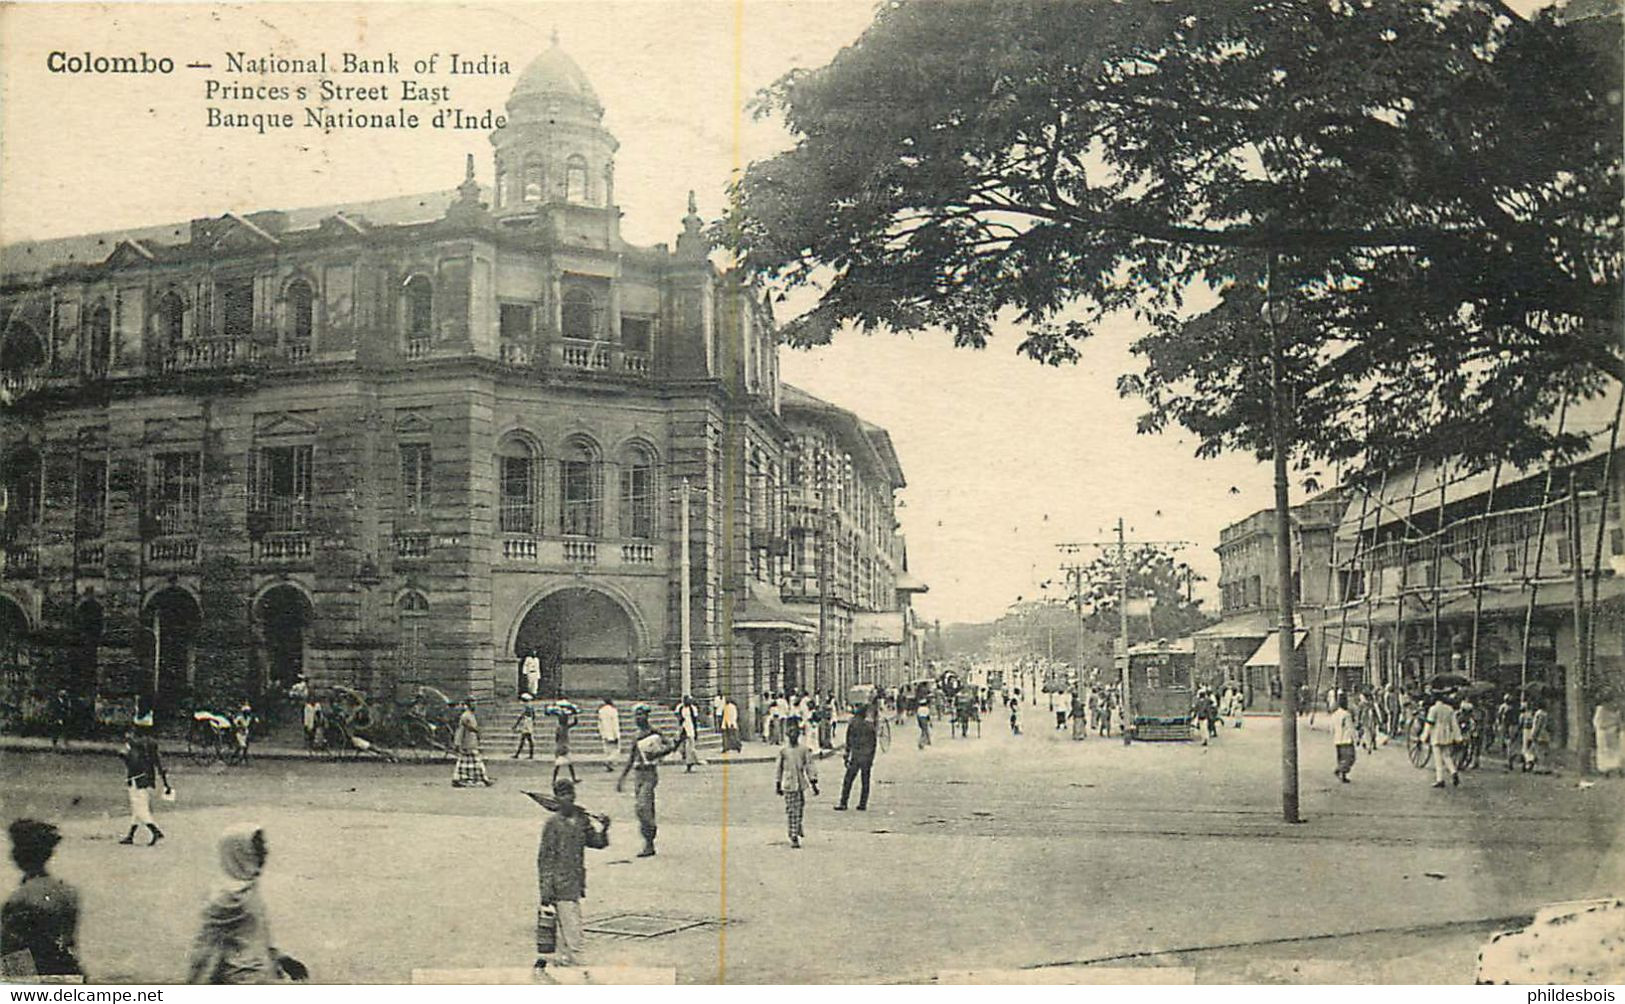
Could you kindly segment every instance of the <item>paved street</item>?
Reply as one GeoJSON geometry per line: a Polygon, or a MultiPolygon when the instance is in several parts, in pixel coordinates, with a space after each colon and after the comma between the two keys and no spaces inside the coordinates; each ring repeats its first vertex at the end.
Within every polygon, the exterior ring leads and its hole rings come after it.
{"type": "MultiPolygon", "coordinates": [[[[1070,978],[1059,966],[1171,966],[1202,981],[1470,981],[1475,951],[1499,919],[1528,913],[1543,902],[1625,890],[1625,783],[1475,772],[1459,790],[1438,791],[1393,748],[1358,761],[1351,786],[1336,784],[1326,732],[1303,730],[1304,825],[1278,822],[1277,723],[1256,718],[1210,747],[1061,741],[1032,714],[1030,734],[1014,739],[988,722],[981,739],[949,740],[918,753],[909,726],[880,760],[870,813],[832,813],[840,761],[822,762],[823,796],[809,800],[806,849],[790,850],[769,764],[662,772],[660,856],[638,861],[630,792],[616,795],[605,771],[587,771],[580,802],[615,818],[610,851],[589,853],[588,919],[635,912],[710,922],[658,938],[588,936],[594,962],[675,967],[680,981],[926,981],[942,973],[1046,968],[1040,979],[1070,978]]],[[[124,811],[120,764],[112,758],[7,752],[0,766],[6,816],[36,814],[65,823],[54,871],[83,889],[82,955],[96,980],[177,980],[199,909],[215,874],[213,839],[227,823],[249,819],[267,826],[272,854],[264,886],[279,946],[304,959],[323,982],[407,982],[415,969],[528,966],[531,956],[536,841],[543,814],[518,789],[546,785],[546,765],[493,759],[494,789],[451,790],[448,767],[273,761],[211,774],[183,764],[173,772],[181,801],[159,809],[169,838],[155,849],[119,847],[124,811]]]]}

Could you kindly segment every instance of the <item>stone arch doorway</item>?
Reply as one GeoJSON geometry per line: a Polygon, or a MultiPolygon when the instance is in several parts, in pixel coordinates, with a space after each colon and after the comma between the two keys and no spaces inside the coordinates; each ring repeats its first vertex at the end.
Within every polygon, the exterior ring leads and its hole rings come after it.
{"type": "Polygon", "coordinates": [[[196,640],[201,617],[197,602],[186,590],[172,586],[163,589],[149,599],[143,612],[136,650],[138,664],[142,669],[140,691],[142,708],[166,715],[182,709],[191,700],[196,667],[196,640]]]}
{"type": "Polygon", "coordinates": [[[272,695],[285,694],[305,671],[306,640],[313,617],[312,605],[302,591],[291,584],[281,584],[272,587],[260,595],[252,610],[259,640],[259,667],[263,692],[272,695]]]}
{"type": "Polygon", "coordinates": [[[541,675],[538,697],[554,698],[562,696],[587,698],[635,696],[638,631],[626,609],[612,596],[591,588],[567,588],[551,593],[537,601],[524,616],[515,635],[513,652],[520,690],[526,687],[521,666],[525,656],[534,651],[540,663],[541,675]]]}

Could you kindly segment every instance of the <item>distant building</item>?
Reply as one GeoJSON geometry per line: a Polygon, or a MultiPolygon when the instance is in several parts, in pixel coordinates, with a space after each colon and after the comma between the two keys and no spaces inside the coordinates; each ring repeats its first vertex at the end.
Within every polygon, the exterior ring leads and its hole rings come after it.
{"type": "MultiPolygon", "coordinates": [[[[587,76],[555,43],[521,74],[508,100],[509,125],[492,133],[495,187],[475,184],[472,157],[456,191],[342,206],[235,214],[131,231],[12,245],[0,251],[0,454],[5,555],[0,590],[0,685],[8,702],[61,685],[113,707],[139,698],[167,710],[277,693],[299,676],[376,692],[429,683],[456,695],[512,695],[523,686],[519,660],[537,654],[544,695],[675,697],[680,689],[681,605],[688,596],[693,692],[746,694],[800,672],[817,647],[817,620],[791,615],[779,592],[806,593],[791,571],[785,472],[801,435],[782,416],[775,326],[766,300],[739,275],[713,267],[692,201],[674,248],[626,244],[614,195],[615,142],[587,76]],[[678,488],[690,487],[689,538],[679,538],[678,488]],[[692,564],[687,590],[678,573],[685,547],[692,564]]],[[[901,550],[889,493],[903,479],[884,432],[863,424],[856,443],[865,494],[835,501],[837,587],[832,603],[831,684],[895,663],[890,639],[873,647],[849,622],[859,612],[895,612],[901,550]]]]}

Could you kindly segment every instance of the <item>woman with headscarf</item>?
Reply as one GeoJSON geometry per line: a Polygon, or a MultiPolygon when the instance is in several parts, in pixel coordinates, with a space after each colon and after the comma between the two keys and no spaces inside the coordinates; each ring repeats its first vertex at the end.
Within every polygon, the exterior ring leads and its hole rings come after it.
{"type": "Polygon", "coordinates": [[[226,830],[219,843],[220,862],[226,877],[213,893],[203,911],[202,926],[192,948],[189,963],[188,982],[194,984],[270,984],[284,977],[303,981],[308,974],[305,965],[272,947],[267,911],[257,885],[268,855],[263,829],[251,824],[242,824],[226,830]]]}

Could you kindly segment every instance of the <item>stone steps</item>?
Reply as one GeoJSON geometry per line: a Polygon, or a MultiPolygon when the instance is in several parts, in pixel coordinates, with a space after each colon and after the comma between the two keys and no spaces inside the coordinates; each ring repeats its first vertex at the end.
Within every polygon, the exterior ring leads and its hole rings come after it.
{"type": "MultiPolygon", "coordinates": [[[[493,704],[482,710],[483,751],[488,758],[512,753],[518,734],[510,731],[523,706],[521,702],[509,701],[499,705],[493,704]]],[[[595,705],[582,709],[571,731],[570,742],[572,757],[578,761],[601,759],[604,755],[604,746],[598,734],[595,705]]],[[[554,717],[540,713],[548,702],[538,701],[535,734],[535,744],[538,758],[553,759],[556,724],[554,717]]],[[[652,705],[651,725],[674,740],[682,733],[676,713],[667,706],[652,705]]],[[[698,726],[696,747],[702,760],[721,753],[722,739],[720,733],[702,723],[698,726]]],[[[618,704],[620,710],[621,746],[618,758],[627,757],[629,743],[636,734],[635,718],[631,711],[635,703],[618,704]]]]}

